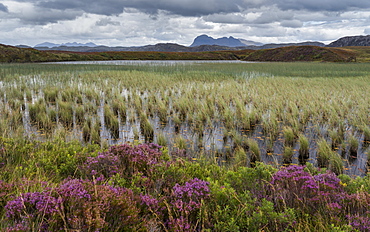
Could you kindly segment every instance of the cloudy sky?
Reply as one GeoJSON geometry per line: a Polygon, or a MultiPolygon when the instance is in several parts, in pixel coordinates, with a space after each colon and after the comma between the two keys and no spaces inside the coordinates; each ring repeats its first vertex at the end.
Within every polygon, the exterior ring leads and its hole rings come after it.
{"type": "Polygon", "coordinates": [[[12,45],[24,44],[33,46],[46,41],[56,43],[77,42],[84,43],[89,42],[111,46],[137,46],[160,43],[176,43],[184,45],[190,45],[195,37],[202,34],[206,34],[215,38],[230,36],[265,43],[316,41],[328,43],[344,36],[370,34],[370,0],[364,0],[0,0],[0,43],[12,45]]]}

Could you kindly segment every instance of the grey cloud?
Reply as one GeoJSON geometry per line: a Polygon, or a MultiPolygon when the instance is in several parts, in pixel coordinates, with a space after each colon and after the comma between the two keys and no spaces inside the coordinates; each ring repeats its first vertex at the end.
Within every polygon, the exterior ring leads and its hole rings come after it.
{"type": "Polygon", "coordinates": [[[56,9],[65,11],[68,10],[72,10],[83,11],[87,13],[91,13],[105,15],[109,16],[110,15],[114,15],[119,14],[123,12],[123,6],[121,1],[115,0],[107,0],[103,1],[97,0],[81,0],[83,1],[69,0],[64,1],[62,0],[54,0],[52,1],[41,1],[37,3],[37,6],[48,9],[56,9]]]}
{"type": "Polygon", "coordinates": [[[239,14],[232,13],[230,14],[217,14],[209,15],[204,17],[205,20],[210,22],[217,23],[236,24],[245,23],[246,21],[245,17],[239,14]]]}
{"type": "Polygon", "coordinates": [[[118,26],[120,25],[120,22],[116,21],[112,21],[112,19],[110,18],[104,18],[102,19],[101,19],[94,24],[97,26],[105,26],[109,25],[118,26]]]}
{"type": "Polygon", "coordinates": [[[41,25],[45,25],[49,23],[57,23],[58,21],[65,20],[71,20],[75,19],[77,15],[81,15],[84,13],[82,12],[72,11],[64,12],[66,11],[54,10],[46,10],[41,8],[37,8],[33,10],[35,11],[28,11],[22,12],[22,14],[18,16],[22,22],[26,24],[41,25]]]}
{"type": "Polygon", "coordinates": [[[355,0],[357,1],[349,0],[298,0],[294,1],[290,0],[285,0],[271,1],[271,3],[275,3],[280,9],[285,10],[297,10],[320,11],[345,11],[349,10],[358,9],[370,8],[370,1],[366,0],[355,0]]]}
{"type": "Polygon", "coordinates": [[[108,0],[104,1],[96,0],[84,0],[80,1],[70,0],[56,0],[48,1],[42,0],[37,3],[37,5],[44,8],[66,10],[71,9],[82,10],[88,13],[92,13],[106,15],[110,15],[119,14],[123,12],[125,8],[134,8],[150,14],[156,14],[161,10],[166,11],[172,14],[176,14],[184,16],[196,16],[207,15],[217,13],[223,13],[240,12],[240,10],[249,6],[244,0],[232,0],[228,1],[220,0],[160,0],[152,1],[154,0],[108,0]]]}
{"type": "Polygon", "coordinates": [[[280,22],[280,25],[284,27],[297,28],[298,28],[303,26],[303,22],[302,22],[298,20],[282,20],[284,21],[280,22]]]}
{"type": "MultiPolygon", "coordinates": [[[[130,11],[133,9],[151,15],[151,19],[156,20],[158,14],[163,12],[174,15],[204,17],[204,20],[211,22],[220,23],[236,24],[251,23],[261,24],[275,22],[280,22],[293,19],[288,17],[298,11],[311,12],[343,12],[347,10],[360,9],[370,9],[370,1],[368,0],[302,0],[199,0],[103,0],[27,0],[17,0],[15,1],[34,3],[36,7],[45,10],[40,10],[41,12],[53,10],[64,13],[66,17],[63,18],[63,14],[58,14],[56,18],[39,16],[29,20],[42,24],[59,20],[70,20],[71,18],[80,16],[84,13],[90,13],[109,16],[116,15],[130,11]],[[264,12],[260,18],[252,22],[243,18],[242,14],[248,12],[264,12]]],[[[5,6],[1,3],[0,10],[6,10],[5,6]]],[[[298,25],[296,21],[296,25],[289,25],[294,27],[298,25]]],[[[289,22],[282,22],[284,24],[289,22]]]]}
{"type": "Polygon", "coordinates": [[[7,6],[3,5],[5,4],[0,3],[0,11],[4,12],[8,12],[8,10],[7,6]]]}
{"type": "Polygon", "coordinates": [[[282,21],[285,20],[290,20],[293,18],[294,14],[293,12],[289,11],[271,10],[270,11],[266,11],[262,13],[260,17],[253,21],[253,23],[260,24],[265,24],[282,21]]]}

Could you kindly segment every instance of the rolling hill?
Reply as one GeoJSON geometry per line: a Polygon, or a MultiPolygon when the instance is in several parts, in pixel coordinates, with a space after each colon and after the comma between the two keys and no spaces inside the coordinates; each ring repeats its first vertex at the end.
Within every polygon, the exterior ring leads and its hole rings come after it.
{"type": "MultiPolygon", "coordinates": [[[[147,51],[133,52],[129,51],[121,52],[79,52],[57,51],[41,51],[31,48],[21,48],[5,45],[0,45],[0,62],[5,63],[43,62],[66,61],[110,60],[237,60],[267,62],[309,62],[313,61],[318,62],[352,62],[356,61],[365,62],[370,61],[370,49],[358,49],[358,47],[334,48],[311,46],[292,46],[269,49],[255,50],[233,50],[213,51],[191,52],[169,52],[147,51]]],[[[207,46],[203,48],[209,48],[207,46]]]]}

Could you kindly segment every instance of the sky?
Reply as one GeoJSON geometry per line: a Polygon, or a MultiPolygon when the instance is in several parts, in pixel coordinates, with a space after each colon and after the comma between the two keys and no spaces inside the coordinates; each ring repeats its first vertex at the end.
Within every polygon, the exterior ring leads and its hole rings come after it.
{"type": "Polygon", "coordinates": [[[313,41],[319,41],[327,44],[344,36],[365,35],[370,34],[370,0],[364,0],[0,0],[0,43],[10,45],[27,45],[32,46],[44,42],[60,43],[75,42],[83,43],[92,42],[99,45],[116,46],[140,46],[161,43],[176,43],[187,46],[191,44],[195,37],[204,34],[217,38],[231,36],[238,38],[264,43],[279,43],[313,41]]]}

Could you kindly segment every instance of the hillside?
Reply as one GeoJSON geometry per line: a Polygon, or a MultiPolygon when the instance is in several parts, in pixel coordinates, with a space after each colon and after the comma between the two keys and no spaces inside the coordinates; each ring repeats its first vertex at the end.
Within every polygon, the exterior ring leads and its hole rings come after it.
{"type": "Polygon", "coordinates": [[[193,52],[158,52],[154,51],[138,52],[79,52],[53,51],[41,51],[30,48],[21,48],[0,44],[0,62],[5,63],[13,63],[36,62],[65,61],[108,60],[238,60],[240,55],[247,54],[252,51],[213,51],[193,52]]]}
{"type": "Polygon", "coordinates": [[[257,50],[238,50],[206,51],[210,46],[199,46],[198,49],[204,51],[198,52],[167,52],[149,51],[133,52],[129,51],[121,52],[79,52],[57,51],[41,51],[30,48],[21,48],[4,45],[0,45],[0,62],[5,63],[43,62],[60,61],[78,61],[101,60],[238,60],[268,62],[271,61],[283,62],[306,61],[339,62],[351,62],[355,61],[366,62],[370,61],[370,48],[366,49],[358,47],[332,48],[313,46],[294,46],[257,50]]]}
{"type": "Polygon", "coordinates": [[[370,46],[370,35],[366,35],[368,36],[351,36],[343,37],[327,45],[329,47],[339,47],[358,46],[370,46]]]}
{"type": "Polygon", "coordinates": [[[306,61],[312,61],[335,62],[350,62],[356,60],[356,55],[353,51],[349,50],[331,48],[327,48],[314,46],[291,46],[289,47],[283,47],[279,48],[271,49],[258,50],[245,57],[243,60],[248,61],[264,61],[283,62],[306,61]]]}
{"type": "Polygon", "coordinates": [[[5,45],[0,44],[0,62],[7,63],[16,62],[14,63],[21,62],[35,62],[54,61],[59,60],[59,56],[55,54],[39,51],[35,49],[31,48],[21,48],[5,45]]]}

